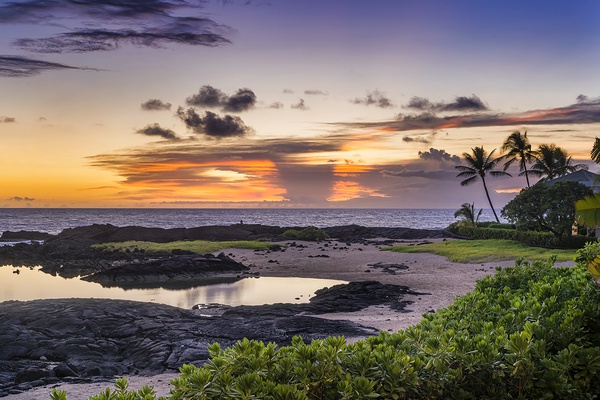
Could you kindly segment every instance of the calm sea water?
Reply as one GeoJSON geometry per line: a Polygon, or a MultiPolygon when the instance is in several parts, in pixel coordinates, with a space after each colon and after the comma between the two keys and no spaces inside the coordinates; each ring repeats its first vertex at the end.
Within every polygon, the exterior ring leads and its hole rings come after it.
{"type": "MultiPolygon", "coordinates": [[[[320,227],[356,224],[364,226],[405,227],[436,229],[444,228],[456,220],[452,209],[0,209],[0,232],[25,230],[47,232],[55,234],[67,228],[95,224],[111,224],[117,226],[140,226],[169,228],[214,225],[231,225],[239,222],[279,226],[315,226],[320,227]]],[[[189,308],[195,304],[218,303],[231,305],[306,302],[317,289],[344,282],[319,279],[279,278],[244,279],[234,283],[200,286],[191,282],[188,286],[173,290],[165,289],[125,290],[117,288],[106,288],[94,283],[48,275],[35,269],[0,266],[0,301],[11,300],[25,300],[64,297],[89,297],[123,299],[162,303],[185,308],[189,308]]],[[[492,210],[484,210],[481,220],[493,220],[492,210]]]]}
{"type": "MultiPolygon", "coordinates": [[[[404,227],[428,229],[441,229],[456,221],[453,215],[456,209],[88,209],[18,209],[6,208],[0,210],[0,232],[25,230],[45,232],[55,234],[67,228],[97,224],[111,224],[117,226],[136,226],[170,228],[215,225],[225,226],[243,222],[249,224],[259,224],[277,226],[311,226],[324,227],[354,224],[371,227],[404,227]]],[[[494,219],[491,210],[484,209],[480,221],[490,221],[494,219]]]]}

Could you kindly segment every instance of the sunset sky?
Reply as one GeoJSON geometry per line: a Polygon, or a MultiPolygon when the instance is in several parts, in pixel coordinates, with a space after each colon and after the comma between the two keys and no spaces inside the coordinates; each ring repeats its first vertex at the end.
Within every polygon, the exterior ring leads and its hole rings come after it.
{"type": "MultiPolygon", "coordinates": [[[[590,161],[589,153],[595,137],[600,135],[600,0],[527,0],[263,0],[14,0],[0,3],[0,207],[346,207],[457,208],[465,201],[488,207],[481,183],[461,188],[455,167],[473,146],[497,149],[512,131],[526,132],[533,146],[553,142],[598,173],[600,167],[590,161]]],[[[513,178],[489,178],[494,205],[499,209],[526,185],[513,169],[513,178]]]]}

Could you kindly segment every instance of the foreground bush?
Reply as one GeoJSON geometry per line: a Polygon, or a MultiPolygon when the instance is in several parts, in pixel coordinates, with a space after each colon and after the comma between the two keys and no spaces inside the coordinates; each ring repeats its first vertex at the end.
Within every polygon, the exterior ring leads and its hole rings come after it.
{"type": "MultiPolygon", "coordinates": [[[[305,343],[297,336],[291,345],[284,347],[244,339],[229,349],[221,349],[217,343],[209,347],[211,358],[204,367],[182,366],[180,377],[174,380],[170,399],[413,399],[594,399],[600,392],[600,289],[593,285],[584,265],[580,264],[572,268],[555,268],[552,261],[531,264],[519,260],[514,267],[498,269],[496,274],[479,281],[474,291],[457,299],[452,306],[424,316],[424,320],[417,325],[394,334],[384,333],[350,345],[342,338],[331,338],[305,343]]],[[[115,397],[115,399],[155,399],[146,393],[146,397],[115,397]]]]}
{"type": "Polygon", "coordinates": [[[582,236],[568,236],[558,237],[548,232],[524,231],[512,229],[487,228],[477,227],[477,228],[455,224],[451,224],[447,230],[460,236],[475,239],[496,239],[515,240],[530,246],[550,248],[558,248],[577,249],[583,247],[585,243],[595,241],[597,238],[582,236]]]}
{"type": "Polygon", "coordinates": [[[303,240],[308,241],[319,241],[324,240],[329,238],[329,236],[326,232],[321,229],[317,228],[313,226],[310,226],[301,230],[293,229],[286,230],[282,235],[283,237],[291,239],[303,240]]]}

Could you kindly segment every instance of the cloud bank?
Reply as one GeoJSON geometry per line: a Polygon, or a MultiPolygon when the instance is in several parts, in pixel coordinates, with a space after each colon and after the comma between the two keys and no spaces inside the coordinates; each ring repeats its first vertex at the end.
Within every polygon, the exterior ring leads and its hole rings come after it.
{"type": "Polygon", "coordinates": [[[244,123],[240,117],[228,115],[221,116],[206,110],[203,118],[192,108],[185,110],[180,106],[175,115],[186,125],[187,129],[195,133],[205,135],[211,138],[218,139],[233,137],[242,137],[254,131],[244,123]]]}
{"type": "Polygon", "coordinates": [[[59,63],[50,62],[17,56],[0,55],[0,77],[28,77],[33,76],[45,71],[66,69],[73,70],[96,70],[89,68],[75,67],[59,63]]]}
{"type": "Polygon", "coordinates": [[[170,103],[166,103],[158,99],[151,99],[141,104],[141,106],[142,110],[151,111],[170,110],[172,106],[170,103]]]}
{"type": "MultiPolygon", "coordinates": [[[[600,99],[590,99],[583,97],[577,103],[564,107],[529,111],[517,113],[498,113],[482,112],[458,114],[445,116],[440,116],[433,112],[429,111],[418,114],[412,114],[406,115],[400,114],[394,119],[385,121],[363,122],[343,122],[334,124],[344,128],[373,129],[401,132],[426,129],[433,130],[456,128],[532,125],[559,125],[600,123],[600,99]]],[[[420,102],[416,101],[414,106],[420,102]]],[[[453,103],[455,107],[457,103],[453,103]]]]}
{"type": "Polygon", "coordinates": [[[14,41],[13,45],[25,50],[41,53],[74,53],[115,50],[125,44],[129,44],[144,47],[163,47],[170,44],[183,44],[195,46],[219,46],[230,42],[226,36],[231,32],[231,28],[217,23],[210,18],[181,16],[185,12],[191,10],[196,14],[203,8],[203,1],[163,0],[39,0],[9,1],[0,6],[0,23],[13,23],[41,25],[50,25],[62,28],[66,31],[44,38],[21,38],[14,41]],[[70,26],[70,21],[78,21],[79,26],[70,26]]]}
{"type": "Polygon", "coordinates": [[[172,130],[160,127],[156,122],[136,131],[136,133],[148,136],[157,136],[166,139],[170,140],[174,140],[178,139],[177,135],[172,130]]]}
{"type": "Polygon", "coordinates": [[[391,100],[382,93],[377,90],[373,90],[375,91],[368,92],[364,98],[356,98],[350,101],[354,104],[360,104],[369,106],[372,105],[376,106],[380,108],[389,108],[394,106],[391,100]]]}
{"type": "Polygon", "coordinates": [[[256,104],[257,98],[254,92],[247,88],[238,89],[236,93],[230,96],[226,95],[224,92],[209,85],[203,85],[200,89],[198,93],[187,98],[185,103],[190,106],[194,106],[204,108],[220,108],[225,112],[241,112],[251,110],[256,104]]]}

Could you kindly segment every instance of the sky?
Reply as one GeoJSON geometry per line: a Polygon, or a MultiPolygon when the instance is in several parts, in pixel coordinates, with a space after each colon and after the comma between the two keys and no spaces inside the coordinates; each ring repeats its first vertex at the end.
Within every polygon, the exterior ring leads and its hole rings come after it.
{"type": "MultiPolygon", "coordinates": [[[[456,169],[464,153],[479,145],[499,156],[503,141],[514,131],[526,132],[533,147],[553,142],[596,173],[600,168],[589,156],[595,137],[600,135],[600,1],[510,0],[497,1],[457,0],[13,0],[0,3],[0,207],[246,207],[459,208],[465,201],[486,209],[488,205],[481,181],[462,188],[456,169]]],[[[487,179],[495,209],[500,209],[527,185],[514,164],[509,177],[487,179]]]]}

